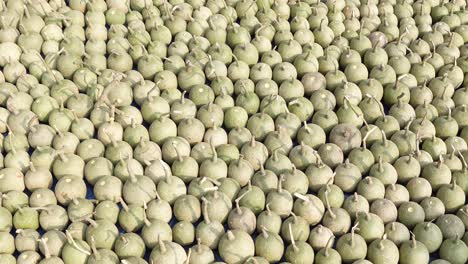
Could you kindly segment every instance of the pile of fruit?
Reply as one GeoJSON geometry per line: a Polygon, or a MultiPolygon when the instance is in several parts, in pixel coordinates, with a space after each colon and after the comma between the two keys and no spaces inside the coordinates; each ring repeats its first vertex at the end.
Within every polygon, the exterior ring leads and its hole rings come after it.
{"type": "Polygon", "coordinates": [[[0,264],[264,264],[268,263],[317,264],[351,263],[356,264],[465,264],[468,260],[468,6],[465,0],[51,0],[1,0],[0,11],[0,264]]]}

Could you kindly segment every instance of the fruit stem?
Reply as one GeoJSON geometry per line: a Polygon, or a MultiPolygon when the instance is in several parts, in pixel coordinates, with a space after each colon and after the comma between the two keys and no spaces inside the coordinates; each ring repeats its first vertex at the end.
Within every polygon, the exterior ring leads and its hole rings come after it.
{"type": "MultiPolygon", "coordinates": [[[[172,182],[172,175],[167,168],[164,169],[165,173],[165,179],[163,179],[167,182],[165,183],[171,184],[172,182]]],[[[136,177],[135,178],[136,180],[136,177]]]]}
{"type": "Polygon", "coordinates": [[[284,180],[284,176],[282,173],[279,177],[279,179],[277,189],[278,193],[282,193],[283,191],[282,187],[282,183],[285,179],[284,180]]]}
{"type": "Polygon", "coordinates": [[[351,228],[351,235],[350,246],[353,247],[354,247],[355,241],[355,231],[359,230],[358,225],[359,227],[359,222],[357,221],[355,225],[351,228]]]}
{"type": "MultiPolygon", "coordinates": [[[[64,150],[57,150],[57,155],[59,156],[60,160],[66,163],[66,161],[67,163],[69,159],[68,159],[63,151],[64,150]]],[[[12,147],[13,149],[13,146],[12,147]]]]}
{"type": "Polygon", "coordinates": [[[33,122],[38,120],[37,116],[34,116],[34,117],[30,119],[28,123],[28,128],[29,126],[30,131],[35,132],[37,131],[37,126],[40,124],[38,123],[33,122]]]}
{"type": "Polygon", "coordinates": [[[231,230],[228,230],[226,234],[228,239],[228,240],[233,241],[235,238],[235,236],[231,230]]]}
{"type": "Polygon", "coordinates": [[[300,146],[300,153],[302,156],[306,155],[306,146],[304,142],[305,141],[301,141],[300,146]]]}
{"type": "Polygon", "coordinates": [[[293,218],[293,223],[296,224],[297,222],[297,215],[294,213],[292,212],[290,213],[293,218]]]}
{"type": "Polygon", "coordinates": [[[89,223],[92,227],[97,227],[98,225],[98,223],[93,219],[90,217],[95,213],[93,213],[89,214],[84,216],[85,217],[81,217],[77,220],[84,220],[89,223]]]}
{"type": "Polygon", "coordinates": [[[197,253],[200,254],[202,253],[202,242],[201,238],[197,238],[197,253]]]}
{"type": "Polygon", "coordinates": [[[288,225],[288,227],[290,236],[291,244],[293,248],[293,249],[296,253],[299,249],[295,243],[294,236],[292,230],[292,226],[290,222],[288,225]]]}
{"type": "Polygon", "coordinates": [[[95,256],[96,254],[97,259],[100,259],[101,256],[99,251],[97,250],[94,236],[91,236],[90,241],[90,246],[92,251],[95,256]]]}
{"type": "MultiPolygon", "coordinates": [[[[207,180],[217,186],[221,185],[221,184],[218,180],[214,179],[204,176],[201,181],[202,181],[202,183],[207,180]]],[[[217,190],[218,187],[214,188],[210,188],[204,189],[204,191],[208,191],[217,190]]]]}
{"type": "Polygon", "coordinates": [[[38,170],[36,169],[33,162],[31,160],[29,163],[29,167],[30,171],[35,172],[38,170]]]}
{"type": "Polygon", "coordinates": [[[108,129],[103,128],[105,129],[103,129],[104,135],[105,133],[108,138],[110,142],[113,147],[117,147],[117,143],[110,133],[106,130],[108,129]]]}
{"type": "Polygon", "coordinates": [[[388,146],[388,143],[385,131],[383,130],[381,130],[382,138],[383,142],[383,146],[386,147],[388,146]]]}
{"type": "Polygon", "coordinates": [[[270,203],[267,203],[266,205],[266,209],[267,213],[265,213],[269,216],[270,216],[272,212],[270,208],[270,203]]]}
{"type": "Polygon", "coordinates": [[[73,205],[78,206],[79,204],[79,202],[77,198],[75,197],[73,197],[72,201],[71,201],[73,205]]]}
{"type": "Polygon", "coordinates": [[[210,140],[210,146],[213,154],[212,159],[213,162],[217,162],[218,157],[217,154],[216,148],[213,141],[213,137],[211,137],[210,140]]]}
{"type": "Polygon", "coordinates": [[[172,142],[172,145],[175,151],[177,156],[177,160],[180,162],[183,162],[183,158],[180,153],[179,150],[178,150],[176,145],[175,142],[172,142]]]}
{"type": "Polygon", "coordinates": [[[327,190],[326,189],[324,193],[325,197],[327,210],[328,210],[330,215],[332,219],[336,219],[336,215],[333,212],[329,202],[328,195],[329,191],[327,190]]]}
{"type": "Polygon", "coordinates": [[[412,248],[416,248],[417,246],[417,242],[415,236],[415,234],[414,233],[410,231],[411,237],[411,246],[412,248]]]}
{"type": "Polygon", "coordinates": [[[367,149],[367,139],[374,130],[377,129],[377,126],[376,126],[372,128],[368,131],[366,133],[362,140],[362,144],[364,149],[367,149]]]}
{"type": "Polygon", "coordinates": [[[468,165],[463,155],[460,151],[461,150],[457,149],[457,152],[462,162],[462,163],[464,170],[467,170],[468,169],[468,165]]]}
{"type": "Polygon", "coordinates": [[[378,164],[378,169],[380,173],[383,173],[384,171],[383,164],[383,160],[382,155],[379,155],[378,164]]]}
{"type": "Polygon", "coordinates": [[[328,257],[329,255],[329,248],[331,248],[333,244],[334,236],[335,235],[331,235],[327,242],[327,243],[324,250],[324,256],[328,257]]]}
{"type": "Polygon", "coordinates": [[[161,252],[164,253],[167,251],[166,245],[165,245],[163,240],[162,240],[161,236],[158,236],[158,244],[161,252]]]}
{"type": "Polygon", "coordinates": [[[410,132],[410,127],[412,123],[414,120],[414,118],[411,118],[405,128],[405,130],[404,135],[407,136],[408,136],[409,130],[410,132]]]}
{"type": "Polygon", "coordinates": [[[211,191],[216,192],[217,192],[218,188],[219,187],[215,186],[213,187],[205,188],[204,191],[207,192],[211,191]]]}
{"type": "Polygon", "coordinates": [[[147,143],[146,139],[142,136],[141,136],[139,141],[138,144],[143,150],[147,144],[147,143]]]}
{"type": "Polygon", "coordinates": [[[321,168],[325,166],[320,156],[317,151],[314,151],[313,154],[315,155],[316,159],[316,163],[317,167],[321,168]]]}
{"type": "Polygon", "coordinates": [[[72,245],[75,249],[86,255],[91,255],[91,252],[88,251],[84,249],[76,243],[72,236],[68,230],[65,231],[66,234],[68,243],[72,245]]]}
{"type": "Polygon", "coordinates": [[[322,225],[320,223],[317,227],[316,231],[319,235],[320,234],[322,233],[324,229],[322,225]]]}
{"type": "Polygon", "coordinates": [[[185,104],[185,97],[186,91],[184,90],[181,95],[180,102],[180,104],[183,104],[181,105],[185,104]]]}
{"type": "Polygon", "coordinates": [[[366,21],[362,20],[361,23],[359,30],[359,39],[362,39],[364,26],[365,23],[364,22],[366,21]]]}
{"type": "Polygon", "coordinates": [[[42,243],[43,246],[45,259],[47,259],[51,258],[51,255],[50,250],[48,246],[47,241],[48,239],[43,237],[38,240],[42,243]]]}
{"type": "Polygon", "coordinates": [[[265,176],[266,174],[265,170],[264,165],[260,160],[261,159],[257,159],[258,164],[259,162],[260,168],[260,172],[262,176],[265,176]]]}
{"type": "Polygon", "coordinates": [[[206,224],[210,224],[211,223],[208,212],[208,203],[211,203],[204,197],[201,198],[202,202],[202,210],[204,221],[206,224]]]}
{"type": "Polygon", "coordinates": [[[243,154],[240,154],[238,160],[237,159],[236,164],[238,167],[241,166],[241,161],[243,160],[244,156],[243,154]]]}
{"type": "Polygon", "coordinates": [[[267,238],[269,237],[268,230],[265,226],[262,225],[261,228],[262,235],[266,238],[267,238]]]}
{"type": "Polygon", "coordinates": [[[466,207],[464,207],[460,209],[459,212],[460,212],[466,216],[468,216],[468,208],[466,207]]]}
{"type": "Polygon", "coordinates": [[[146,211],[147,209],[147,205],[146,201],[143,201],[143,217],[144,223],[146,226],[150,226],[151,224],[151,223],[148,218],[147,215],[146,211]]]}
{"type": "Polygon", "coordinates": [[[129,210],[128,206],[125,202],[122,197],[119,197],[119,201],[118,201],[121,205],[124,210],[124,211],[128,212],[129,210]]]}
{"type": "Polygon", "coordinates": [[[366,221],[370,221],[371,219],[369,212],[365,212],[364,210],[363,214],[364,212],[364,218],[366,221]]]}
{"type": "Polygon", "coordinates": [[[359,194],[356,192],[354,192],[353,196],[353,200],[354,202],[358,202],[359,200],[359,194]]]}
{"type": "Polygon", "coordinates": [[[126,165],[128,166],[126,166],[129,176],[130,180],[132,183],[136,183],[138,180],[132,169],[130,168],[130,164],[131,158],[129,157],[127,157],[126,165]]]}
{"type": "Polygon", "coordinates": [[[313,131],[312,130],[308,125],[307,121],[303,121],[304,129],[305,129],[307,133],[311,134],[313,131]]]}
{"type": "Polygon", "coordinates": [[[456,190],[454,189],[457,187],[456,178],[453,178],[452,186],[452,190],[456,190]]]}
{"type": "Polygon", "coordinates": [[[250,190],[248,190],[245,192],[236,199],[235,200],[236,206],[236,210],[238,214],[242,214],[242,211],[240,206],[239,203],[242,198],[250,192],[250,190]]]}
{"type": "Polygon", "coordinates": [[[439,161],[437,163],[437,168],[439,168],[439,170],[444,162],[444,159],[442,154],[440,154],[439,157],[439,161]]]}
{"type": "Polygon", "coordinates": [[[279,149],[278,148],[274,150],[273,151],[272,156],[272,160],[275,162],[279,161],[278,160],[278,154],[277,154],[279,149]]]}
{"type": "MultiPolygon", "coordinates": [[[[188,264],[190,263],[191,253],[192,255],[192,250],[190,247],[187,254],[187,258],[184,262],[184,264],[188,264]]],[[[199,254],[202,252],[198,252],[199,254]]]]}
{"type": "Polygon", "coordinates": [[[372,99],[379,105],[379,109],[383,117],[387,116],[386,115],[384,111],[383,107],[379,100],[376,100],[378,99],[374,97],[376,96],[372,96],[372,99]]]}
{"type": "Polygon", "coordinates": [[[377,247],[381,250],[383,250],[385,247],[383,243],[387,238],[387,234],[384,234],[382,238],[379,242],[378,246],[377,247]]]}
{"type": "Polygon", "coordinates": [[[344,96],[344,102],[345,102],[344,106],[347,105],[350,107],[354,114],[358,117],[362,117],[362,114],[358,112],[357,111],[354,107],[354,106],[350,101],[349,97],[348,96],[344,96]]]}
{"type": "Polygon", "coordinates": [[[258,261],[254,258],[256,257],[250,257],[246,260],[245,264],[246,262],[246,264],[252,262],[254,264],[258,264],[258,261]]]}
{"type": "Polygon", "coordinates": [[[414,153],[409,153],[407,157],[408,157],[406,163],[409,164],[410,164],[414,155],[414,153]]]}
{"type": "Polygon", "coordinates": [[[310,199],[306,196],[302,194],[296,192],[295,191],[294,196],[303,201],[303,203],[309,203],[310,201],[310,199]]]}

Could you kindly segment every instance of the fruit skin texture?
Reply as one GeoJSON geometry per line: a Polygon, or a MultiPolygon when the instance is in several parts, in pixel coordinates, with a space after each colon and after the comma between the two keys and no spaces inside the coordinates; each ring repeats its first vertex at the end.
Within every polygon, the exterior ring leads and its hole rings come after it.
{"type": "Polygon", "coordinates": [[[257,255],[262,256],[269,262],[276,262],[280,260],[283,255],[284,251],[284,244],[282,238],[278,234],[266,231],[265,228],[260,235],[256,237],[255,244],[255,251],[257,255]]]}
{"type": "Polygon", "coordinates": [[[0,2],[0,264],[249,264],[284,263],[422,264],[430,262],[430,255],[440,257],[431,264],[468,263],[468,163],[468,2],[462,0],[139,0],[8,0],[0,2]]]}
{"type": "Polygon", "coordinates": [[[464,242],[457,237],[454,238],[448,239],[443,242],[440,249],[440,257],[452,263],[457,264],[461,264],[465,263],[468,259],[468,248],[464,242]]]}
{"type": "Polygon", "coordinates": [[[350,262],[359,260],[364,259],[367,253],[367,246],[365,240],[361,236],[356,234],[352,230],[352,233],[344,235],[339,239],[336,246],[338,251],[342,257],[344,262],[350,262]]]}
{"type": "Polygon", "coordinates": [[[387,239],[384,234],[384,238],[375,240],[369,245],[368,249],[367,258],[375,264],[397,264],[399,260],[399,254],[398,247],[391,241],[387,239]]]}
{"type": "Polygon", "coordinates": [[[228,230],[221,238],[218,245],[220,255],[222,259],[228,263],[234,263],[232,264],[242,263],[250,257],[254,256],[255,251],[255,247],[254,242],[250,235],[243,231],[237,230],[228,230]]]}
{"type": "Polygon", "coordinates": [[[296,245],[298,249],[296,251],[293,247],[289,247],[286,249],[285,256],[286,260],[287,260],[292,263],[313,263],[314,259],[314,253],[312,247],[305,242],[298,242],[296,245]]]}
{"type": "Polygon", "coordinates": [[[403,243],[400,247],[400,263],[404,264],[415,263],[428,263],[429,261],[429,253],[426,247],[422,242],[416,241],[413,237],[413,241],[407,241],[403,243]]]}
{"type": "Polygon", "coordinates": [[[423,243],[424,243],[430,254],[438,250],[443,241],[443,237],[442,233],[440,229],[436,224],[429,222],[424,222],[426,223],[421,223],[417,224],[413,230],[414,233],[417,238],[423,243]]]}

